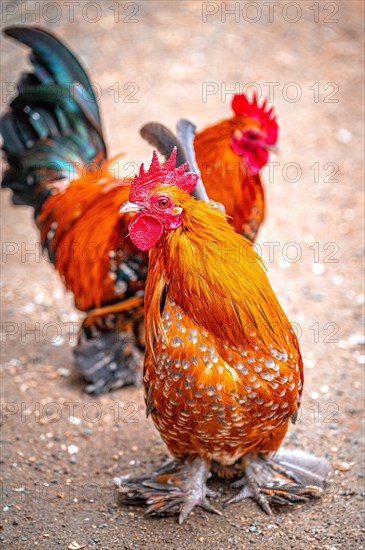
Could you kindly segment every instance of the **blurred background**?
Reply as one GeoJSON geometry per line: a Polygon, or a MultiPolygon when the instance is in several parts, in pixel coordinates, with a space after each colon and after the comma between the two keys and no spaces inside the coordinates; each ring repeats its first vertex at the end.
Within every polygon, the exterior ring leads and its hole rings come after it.
{"type": "MultiPolygon", "coordinates": [[[[13,548],[170,548],[231,548],[262,547],[268,543],[273,548],[361,548],[360,512],[363,498],[363,445],[364,335],[362,264],[363,254],[363,159],[364,143],[363,52],[364,6],[363,1],[237,2],[163,1],[103,2],[20,2],[3,0],[1,7],[2,26],[17,24],[42,26],[55,33],[80,57],[98,93],[109,154],[125,153],[121,176],[131,175],[135,165],[151,160],[151,149],[138,134],[143,123],[156,119],[173,129],[179,117],[188,117],[201,129],[231,115],[230,103],[234,93],[243,92],[269,98],[280,124],[279,151],[262,173],[267,197],[267,219],[259,234],[257,247],[267,265],[270,280],[299,337],[306,370],[303,410],[297,425],[291,429],[287,444],[326,456],[331,464],[330,488],[322,500],[267,518],[250,502],[231,507],[222,518],[208,516],[198,509],[184,526],[177,526],[175,518],[153,521],[144,519],[142,512],[118,506],[112,484],[113,475],[144,470],[167,455],[152,422],[145,420],[142,390],[123,389],[97,399],[84,395],[71,365],[71,350],[79,318],[51,265],[40,254],[30,208],[11,206],[9,191],[2,191],[2,242],[14,244],[13,251],[2,256],[3,324],[3,400],[9,404],[5,410],[3,465],[3,530],[0,537],[13,548]],[[136,408],[136,422],[128,423],[128,413],[136,408]],[[59,335],[50,325],[54,321],[64,328],[59,335]],[[21,325],[35,329],[26,335],[21,325]]],[[[13,95],[18,74],[27,67],[27,49],[1,37],[2,63],[2,112],[13,95]]]]}

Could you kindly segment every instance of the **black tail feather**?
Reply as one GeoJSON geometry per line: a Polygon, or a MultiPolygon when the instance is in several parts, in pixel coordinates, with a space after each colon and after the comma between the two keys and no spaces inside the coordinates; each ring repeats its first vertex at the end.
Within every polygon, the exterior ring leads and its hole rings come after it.
{"type": "Polygon", "coordinates": [[[93,98],[94,114],[101,127],[101,120],[97,104],[97,100],[91,85],[87,73],[73,53],[59,40],[53,35],[44,29],[37,27],[10,26],[4,29],[4,34],[28,46],[32,52],[30,58],[35,70],[35,74],[41,83],[48,84],[53,83],[62,84],[75,82],[79,82],[87,92],[93,98]]]}
{"type": "Polygon", "coordinates": [[[75,174],[75,165],[83,166],[97,158],[99,162],[106,158],[107,153],[102,131],[100,114],[96,98],[87,74],[77,59],[67,47],[50,33],[37,27],[16,27],[7,27],[3,32],[8,36],[28,46],[31,50],[30,60],[33,66],[33,72],[23,73],[18,82],[18,94],[11,103],[8,112],[0,119],[0,129],[4,142],[3,146],[9,165],[2,182],[2,187],[9,187],[13,192],[13,203],[33,206],[37,212],[49,194],[43,186],[40,193],[38,186],[46,177],[51,181],[57,179],[69,179],[71,174],[75,174]]]}

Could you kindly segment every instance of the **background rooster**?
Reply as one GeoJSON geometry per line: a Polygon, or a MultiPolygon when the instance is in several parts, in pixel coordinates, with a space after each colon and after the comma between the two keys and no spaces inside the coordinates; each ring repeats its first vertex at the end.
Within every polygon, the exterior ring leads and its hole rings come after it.
{"type": "Polygon", "coordinates": [[[276,151],[276,144],[278,136],[278,126],[272,108],[267,109],[267,99],[260,105],[255,94],[251,102],[243,93],[234,96],[232,103],[234,116],[230,118],[217,123],[203,130],[196,135],[194,143],[196,158],[205,186],[211,199],[224,204],[227,213],[233,218],[232,222],[236,230],[252,241],[255,240],[258,230],[264,218],[265,212],[264,192],[260,174],[261,169],[269,160],[269,151],[276,151]]]}
{"type": "MultiPolygon", "coordinates": [[[[30,47],[33,72],[24,74],[18,84],[18,95],[1,121],[4,149],[10,166],[1,185],[13,189],[13,203],[33,206],[43,245],[61,276],[66,288],[73,292],[76,308],[87,312],[74,353],[75,365],[90,383],[86,389],[90,392],[99,393],[124,385],[138,383],[141,375],[141,363],[144,346],[143,323],[143,294],[148,258],[126,238],[128,219],[119,219],[118,206],[128,198],[130,180],[116,178],[110,167],[116,159],[108,159],[97,101],[87,74],[71,51],[51,34],[39,28],[9,27],[4,33],[30,47]]],[[[236,95],[232,104],[237,116],[198,133],[195,139],[197,159],[209,197],[223,204],[236,229],[253,240],[263,217],[263,190],[258,172],[268,159],[268,149],[276,143],[277,125],[271,110],[266,111],[266,103],[260,107],[255,97],[251,103],[244,95],[236,95]]],[[[157,123],[144,126],[142,135],[168,157],[176,142],[157,123]]]]}
{"type": "Polygon", "coordinates": [[[197,181],[198,175],[184,173],[184,166],[175,169],[176,150],[165,166],[161,166],[155,152],[149,171],[142,169],[131,184],[130,201],[122,205],[121,212],[138,212],[129,225],[131,240],[142,250],[150,249],[149,268],[146,284],[145,310],[146,349],[144,373],[147,409],[170,452],[178,461],[169,464],[150,477],[117,479],[123,495],[130,502],[147,501],[149,514],[180,512],[180,524],[196,504],[214,512],[206,497],[213,494],[205,487],[211,468],[225,475],[238,475],[242,478],[235,487],[242,487],[232,503],[251,496],[270,514],[270,501],[281,503],[305,500],[310,496],[320,494],[327,472],[326,461],[305,454],[281,453],[278,463],[270,456],[279,449],[290,423],[296,420],[303,387],[303,366],[297,338],[271,288],[261,262],[248,241],[235,232],[217,207],[189,196],[197,181]],[[240,251],[234,256],[225,253],[225,249],[240,251]]]}

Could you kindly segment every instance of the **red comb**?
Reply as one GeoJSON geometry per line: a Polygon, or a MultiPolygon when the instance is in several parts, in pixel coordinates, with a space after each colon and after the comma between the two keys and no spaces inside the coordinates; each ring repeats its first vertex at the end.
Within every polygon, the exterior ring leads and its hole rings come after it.
{"type": "Polygon", "coordinates": [[[265,109],[267,108],[268,99],[266,98],[261,105],[259,105],[256,92],[254,92],[252,101],[250,101],[245,94],[237,94],[233,97],[232,104],[232,108],[235,114],[239,116],[246,116],[258,120],[265,130],[268,138],[268,143],[274,143],[277,141],[278,127],[275,114],[273,112],[274,108],[265,109]]]}
{"type": "Polygon", "coordinates": [[[146,173],[142,163],[139,174],[135,176],[131,183],[129,199],[132,202],[145,200],[148,196],[151,190],[158,185],[164,185],[175,186],[189,193],[195,188],[198,178],[197,174],[190,172],[186,173],[185,171],[189,165],[187,162],[176,169],[176,156],[177,150],[175,146],[170,157],[164,165],[160,164],[156,151],[153,151],[153,157],[150,167],[146,173]]]}

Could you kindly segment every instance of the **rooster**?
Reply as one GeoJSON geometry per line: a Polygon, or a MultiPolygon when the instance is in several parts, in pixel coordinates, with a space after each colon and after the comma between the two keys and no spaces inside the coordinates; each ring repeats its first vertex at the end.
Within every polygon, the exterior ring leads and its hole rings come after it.
{"type": "Polygon", "coordinates": [[[194,143],[197,164],[200,170],[204,184],[211,199],[224,205],[227,213],[231,216],[234,227],[247,238],[254,241],[265,214],[264,190],[259,172],[268,161],[270,151],[277,152],[276,144],[278,137],[278,125],[272,107],[267,109],[267,100],[260,104],[255,94],[251,102],[245,94],[236,94],[232,101],[233,117],[215,124],[197,133],[194,143]]]}
{"type": "Polygon", "coordinates": [[[185,165],[175,168],[176,150],[162,167],[155,152],[148,172],[142,167],[132,182],[129,201],[121,207],[121,213],[136,213],[128,226],[131,241],[142,251],[149,250],[149,265],[145,293],[145,323],[146,349],[144,367],[145,398],[147,410],[174,460],[153,473],[139,478],[117,478],[123,500],[132,503],[146,501],[151,514],[178,512],[181,524],[196,504],[212,512],[216,511],[206,498],[214,494],[205,486],[211,470],[227,477],[238,476],[239,493],[229,502],[236,502],[251,496],[270,514],[270,503],[291,503],[319,495],[327,472],[327,462],[301,452],[281,452],[275,457],[291,422],[296,420],[303,387],[303,366],[297,338],[270,285],[261,261],[248,240],[239,235],[227,222],[224,214],[217,207],[190,196],[199,176],[185,172],[185,165]]]}

